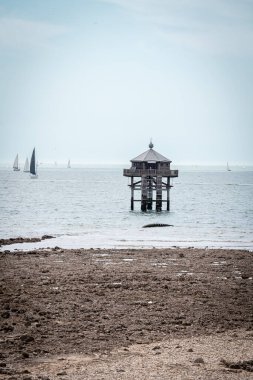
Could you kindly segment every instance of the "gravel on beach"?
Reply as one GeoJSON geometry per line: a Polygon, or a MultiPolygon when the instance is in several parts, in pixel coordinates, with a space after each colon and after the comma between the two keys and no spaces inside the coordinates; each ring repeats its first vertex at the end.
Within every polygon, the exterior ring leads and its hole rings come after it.
{"type": "Polygon", "coordinates": [[[251,362],[253,358],[253,309],[252,305],[253,287],[252,253],[247,251],[211,249],[131,249],[125,250],[91,249],[65,250],[57,247],[49,250],[5,252],[0,253],[1,274],[0,279],[1,319],[0,344],[0,379],[46,380],[59,379],[194,379],[253,379],[251,362]]]}

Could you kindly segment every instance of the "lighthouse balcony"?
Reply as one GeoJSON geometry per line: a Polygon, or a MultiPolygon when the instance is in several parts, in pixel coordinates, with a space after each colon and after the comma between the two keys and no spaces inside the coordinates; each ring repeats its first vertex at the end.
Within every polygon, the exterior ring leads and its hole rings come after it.
{"type": "Polygon", "coordinates": [[[171,177],[178,177],[178,170],[171,170],[166,168],[156,169],[138,169],[134,167],[133,167],[129,169],[123,169],[123,175],[127,177],[136,177],[149,176],[156,177],[154,176],[171,177]]]}

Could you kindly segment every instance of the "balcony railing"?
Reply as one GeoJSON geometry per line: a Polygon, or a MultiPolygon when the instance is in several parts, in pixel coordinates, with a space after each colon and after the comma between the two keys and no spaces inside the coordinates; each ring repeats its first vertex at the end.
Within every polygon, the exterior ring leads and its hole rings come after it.
{"type": "Polygon", "coordinates": [[[131,168],[129,169],[123,169],[123,175],[129,177],[133,177],[152,176],[173,177],[178,177],[178,170],[172,170],[164,168],[162,169],[139,169],[131,168]]]}

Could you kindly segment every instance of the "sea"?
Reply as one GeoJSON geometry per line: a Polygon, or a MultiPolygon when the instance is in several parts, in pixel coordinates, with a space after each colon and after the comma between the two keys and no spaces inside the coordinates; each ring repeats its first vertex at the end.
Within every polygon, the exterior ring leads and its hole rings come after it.
{"type": "MultiPolygon", "coordinates": [[[[187,247],[243,249],[253,251],[253,168],[242,167],[228,172],[225,167],[179,167],[179,177],[173,180],[173,186],[170,192],[171,210],[159,212],[154,211],[142,212],[139,203],[135,203],[135,211],[130,211],[130,192],[128,178],[123,177],[123,166],[88,167],[56,168],[39,167],[39,178],[31,179],[28,173],[12,171],[9,167],[0,167],[0,238],[31,237],[40,237],[48,234],[55,238],[35,243],[15,244],[7,248],[12,250],[21,249],[25,250],[58,246],[64,248],[132,248],[187,247]],[[144,225],[156,223],[171,225],[167,227],[143,228],[144,225]]],[[[1,250],[7,249],[4,245],[1,250]]]]}

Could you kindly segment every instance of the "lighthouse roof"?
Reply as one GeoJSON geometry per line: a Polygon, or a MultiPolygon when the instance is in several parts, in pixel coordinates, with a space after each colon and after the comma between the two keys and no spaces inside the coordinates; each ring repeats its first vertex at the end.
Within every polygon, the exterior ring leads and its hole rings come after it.
{"type": "Polygon", "coordinates": [[[150,149],[149,149],[138,156],[132,159],[131,162],[148,162],[152,163],[159,162],[166,162],[170,163],[172,161],[170,160],[153,149],[153,144],[151,144],[149,145],[150,149]]]}

